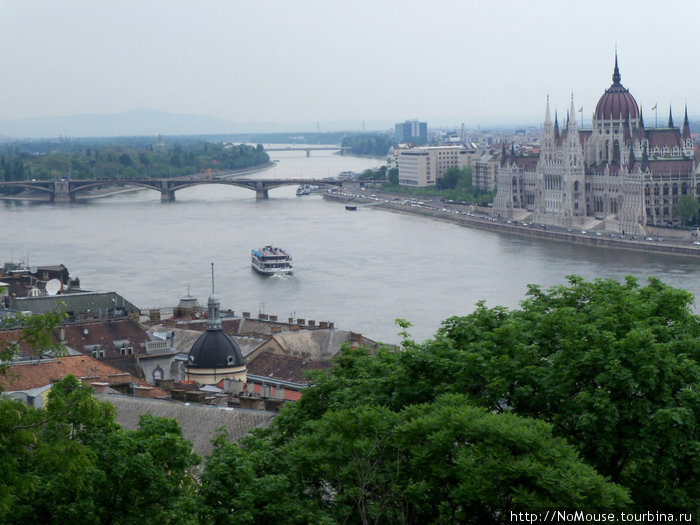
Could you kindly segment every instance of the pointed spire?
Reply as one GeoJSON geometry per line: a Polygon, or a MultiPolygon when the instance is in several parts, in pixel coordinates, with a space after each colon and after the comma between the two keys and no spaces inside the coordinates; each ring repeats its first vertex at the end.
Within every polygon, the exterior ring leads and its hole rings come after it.
{"type": "Polygon", "coordinates": [[[640,114],[639,123],[639,127],[643,129],[644,127],[643,115],[643,111],[641,107],[640,108],[640,114]]]}
{"type": "Polygon", "coordinates": [[[621,76],[619,71],[618,62],[617,51],[615,51],[615,63],[613,75],[612,79],[614,84],[619,84],[621,80],[621,76]]]}
{"type": "Polygon", "coordinates": [[[672,115],[672,110],[670,105],[669,108],[669,115],[668,126],[669,128],[673,128],[674,127],[672,115]]]}
{"type": "Polygon", "coordinates": [[[547,95],[546,108],[545,124],[550,124],[551,122],[550,110],[549,101],[549,95],[547,95]]]}
{"type": "Polygon", "coordinates": [[[691,137],[688,118],[687,111],[687,104],[686,102],[685,109],[682,137],[684,139],[690,139],[691,137]]]}
{"type": "Polygon", "coordinates": [[[514,157],[515,157],[514,142],[515,141],[511,142],[511,156],[514,157]]]}
{"type": "Polygon", "coordinates": [[[212,261],[211,265],[212,293],[208,300],[208,308],[207,331],[218,331],[222,330],[222,325],[219,313],[220,313],[220,303],[214,292],[214,264],[212,261]]]}
{"type": "MultiPolygon", "coordinates": [[[[571,125],[575,127],[577,123],[576,122],[574,102],[573,92],[571,95],[570,111],[569,109],[571,121],[571,125]]],[[[567,123],[567,128],[568,126],[568,121],[567,123]]]]}
{"type": "Polygon", "coordinates": [[[555,112],[554,131],[554,136],[557,141],[560,137],[560,133],[558,121],[558,116],[556,110],[555,112]]]}

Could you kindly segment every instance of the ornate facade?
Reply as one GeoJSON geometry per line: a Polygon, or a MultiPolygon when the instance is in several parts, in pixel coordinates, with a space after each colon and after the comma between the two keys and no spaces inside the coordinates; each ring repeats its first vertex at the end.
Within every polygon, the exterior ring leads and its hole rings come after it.
{"type": "Polygon", "coordinates": [[[700,186],[697,182],[693,139],[690,132],[686,108],[682,129],[675,128],[671,113],[666,127],[645,128],[642,113],[629,90],[623,87],[616,57],[612,84],[601,97],[593,115],[591,128],[581,130],[576,123],[573,96],[565,127],[560,132],[557,115],[552,122],[548,99],[539,155],[536,163],[521,156],[504,154],[497,176],[497,195],[493,206],[499,214],[512,217],[516,211],[529,211],[532,221],[566,227],[581,227],[594,221],[604,222],[604,229],[621,232],[642,233],[645,225],[667,225],[679,222],[673,209],[682,195],[700,196],[700,186]]]}

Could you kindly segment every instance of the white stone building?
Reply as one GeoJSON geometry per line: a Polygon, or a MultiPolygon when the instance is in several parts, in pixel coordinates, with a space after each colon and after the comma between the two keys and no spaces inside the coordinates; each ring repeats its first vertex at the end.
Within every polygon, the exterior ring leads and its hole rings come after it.
{"type": "Polygon", "coordinates": [[[580,129],[577,124],[575,107],[572,99],[565,127],[560,133],[557,116],[552,123],[548,99],[538,161],[535,166],[527,166],[512,155],[504,159],[497,173],[497,195],[493,205],[496,212],[504,216],[513,216],[514,212],[527,210],[533,213],[532,220],[542,223],[564,226],[580,227],[592,220],[602,221],[606,230],[641,234],[645,225],[667,225],[679,222],[674,207],[682,195],[700,196],[700,188],[697,183],[694,147],[686,111],[682,129],[674,127],[671,113],[666,127],[645,127],[642,113],[628,89],[623,87],[616,57],[612,83],[599,100],[592,118],[592,128],[580,129]]]}

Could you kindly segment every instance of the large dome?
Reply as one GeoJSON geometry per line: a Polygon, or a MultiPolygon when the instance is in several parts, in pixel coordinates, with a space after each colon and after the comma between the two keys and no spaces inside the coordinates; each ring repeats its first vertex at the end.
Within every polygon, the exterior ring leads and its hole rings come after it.
{"type": "Polygon", "coordinates": [[[639,108],[634,98],[627,89],[622,86],[620,82],[621,78],[619,71],[616,55],[613,77],[613,84],[608,88],[600,99],[596,107],[595,116],[596,120],[627,119],[635,119],[639,117],[639,108]]]}
{"type": "Polygon", "coordinates": [[[195,342],[190,351],[188,364],[189,368],[216,369],[244,366],[245,364],[240,348],[236,342],[227,334],[220,330],[206,330],[195,342]]]}

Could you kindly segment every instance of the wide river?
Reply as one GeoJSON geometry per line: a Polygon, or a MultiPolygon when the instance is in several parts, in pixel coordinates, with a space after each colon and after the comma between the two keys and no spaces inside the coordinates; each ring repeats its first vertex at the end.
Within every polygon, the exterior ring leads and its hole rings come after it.
{"type": "MultiPolygon", "coordinates": [[[[488,306],[518,307],[529,282],[547,286],[564,283],[566,275],[577,274],[589,279],[633,275],[642,280],[653,274],[669,284],[700,294],[700,262],[690,259],[562,244],[476,230],[430,219],[367,207],[348,213],[341,204],[325,200],[319,195],[297,197],[293,185],[271,190],[269,200],[256,201],[254,192],[241,188],[213,185],[177,191],[176,202],[162,204],[158,192],[146,190],[75,204],[0,202],[1,238],[0,261],[23,260],[31,265],[64,264],[86,289],[115,290],[140,307],[174,306],[189,290],[204,306],[211,291],[210,263],[215,263],[215,288],[224,308],[250,312],[334,322],[336,327],[356,331],[372,339],[396,344],[399,339],[395,318],[407,319],[414,325],[409,331],[419,342],[433,335],[443,319],[472,312],[477,301],[484,300],[488,306]],[[290,251],[294,260],[293,276],[264,278],[250,268],[250,250],[268,244],[278,245],[290,251]]],[[[252,177],[285,178],[320,178],[377,166],[379,161],[313,151],[308,159],[303,152],[270,152],[276,166],[252,177]]]]}

